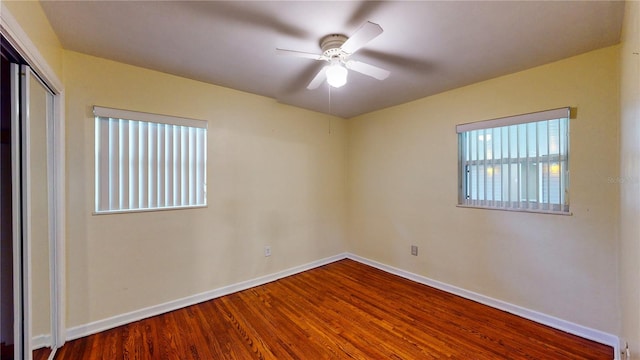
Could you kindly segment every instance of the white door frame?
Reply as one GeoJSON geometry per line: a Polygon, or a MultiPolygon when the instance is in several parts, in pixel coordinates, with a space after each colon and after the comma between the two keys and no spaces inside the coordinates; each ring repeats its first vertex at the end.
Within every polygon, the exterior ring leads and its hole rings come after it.
{"type": "MultiPolygon", "coordinates": [[[[53,202],[52,235],[50,270],[53,279],[51,295],[52,327],[52,345],[54,349],[61,347],[66,340],[65,311],[65,266],[64,247],[66,214],[65,207],[66,202],[65,183],[65,135],[64,88],[61,81],[26,33],[18,23],[4,3],[0,2],[0,33],[30,66],[34,71],[52,91],[54,95],[53,103],[54,115],[52,131],[53,135],[53,154],[51,154],[53,162],[53,177],[52,198],[53,202]]],[[[27,282],[31,283],[30,274],[26,274],[27,282]]]]}

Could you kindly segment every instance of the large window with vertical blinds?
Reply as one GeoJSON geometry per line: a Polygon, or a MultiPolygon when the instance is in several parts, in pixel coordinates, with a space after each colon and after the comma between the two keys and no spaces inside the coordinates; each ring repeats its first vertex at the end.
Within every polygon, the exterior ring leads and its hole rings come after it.
{"type": "Polygon", "coordinates": [[[94,106],[95,124],[95,212],[99,214],[105,213],[173,209],[206,206],[206,179],[207,125],[205,121],[94,106]]]}
{"type": "Polygon", "coordinates": [[[459,141],[459,205],[465,206],[509,210],[569,214],[569,128],[570,108],[562,108],[533,113],[458,125],[457,130],[459,141]]]}

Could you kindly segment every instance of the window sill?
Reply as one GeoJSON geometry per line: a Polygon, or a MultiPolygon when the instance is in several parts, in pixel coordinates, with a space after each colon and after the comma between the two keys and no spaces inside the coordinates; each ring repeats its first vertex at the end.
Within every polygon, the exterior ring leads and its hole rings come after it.
{"type": "Polygon", "coordinates": [[[530,209],[508,208],[501,208],[481,206],[477,206],[462,204],[457,204],[456,207],[460,208],[479,209],[486,210],[503,211],[514,212],[535,213],[547,215],[558,215],[571,216],[574,214],[570,211],[566,212],[562,211],[544,210],[536,209],[530,209]]]}
{"type": "Polygon", "coordinates": [[[166,211],[179,210],[196,209],[207,208],[209,205],[199,205],[195,206],[188,206],[174,207],[156,208],[140,209],[122,210],[99,211],[95,211],[91,214],[95,216],[117,214],[134,213],[151,212],[166,211]]]}

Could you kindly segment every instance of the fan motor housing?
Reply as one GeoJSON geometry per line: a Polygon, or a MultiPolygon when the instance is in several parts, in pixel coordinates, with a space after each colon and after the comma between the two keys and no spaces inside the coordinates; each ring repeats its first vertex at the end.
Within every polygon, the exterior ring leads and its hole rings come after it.
{"type": "Polygon", "coordinates": [[[320,42],[320,46],[323,52],[323,55],[329,58],[340,56],[344,55],[344,53],[341,49],[341,46],[345,43],[348,38],[344,35],[340,34],[331,34],[322,38],[320,42]]]}

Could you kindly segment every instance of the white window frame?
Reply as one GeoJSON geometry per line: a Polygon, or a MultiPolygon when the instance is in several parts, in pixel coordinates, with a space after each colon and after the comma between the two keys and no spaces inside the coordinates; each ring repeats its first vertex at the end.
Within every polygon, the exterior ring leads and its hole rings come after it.
{"type": "Polygon", "coordinates": [[[125,110],[94,106],[95,124],[95,201],[94,214],[105,214],[207,207],[206,179],[207,166],[207,121],[125,110]]]}
{"type": "Polygon", "coordinates": [[[568,107],[457,125],[459,150],[458,206],[489,209],[570,215],[569,202],[569,126],[571,109],[568,107]]]}

